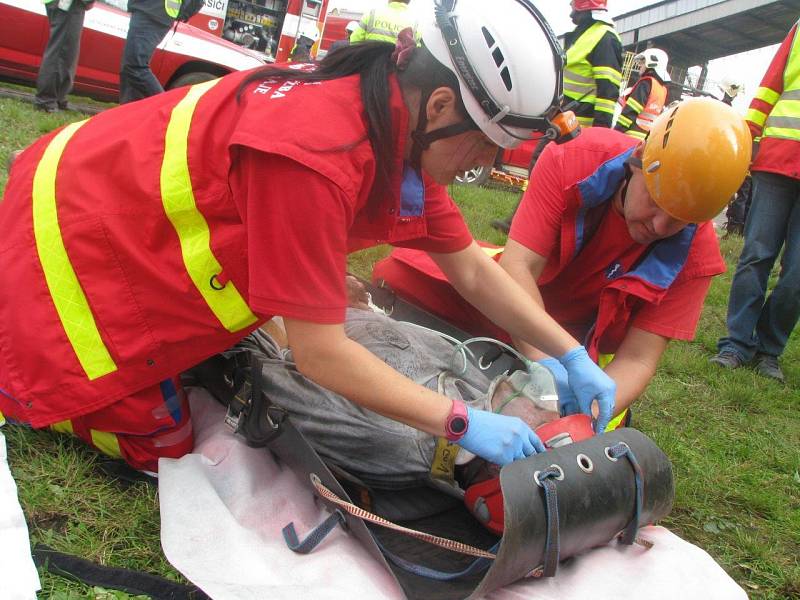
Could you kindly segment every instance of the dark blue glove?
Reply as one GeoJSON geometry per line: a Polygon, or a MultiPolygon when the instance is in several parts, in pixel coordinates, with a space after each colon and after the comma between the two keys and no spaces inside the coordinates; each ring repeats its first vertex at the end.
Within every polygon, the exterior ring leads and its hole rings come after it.
{"type": "Polygon", "coordinates": [[[544,446],[540,439],[525,422],[518,418],[493,413],[468,407],[468,430],[458,444],[466,450],[492,463],[502,466],[521,458],[545,451],[544,446]]]}
{"type": "Polygon", "coordinates": [[[557,359],[567,372],[569,384],[576,398],[582,413],[592,416],[592,404],[596,400],[598,404],[598,414],[595,429],[596,433],[603,433],[613,415],[615,403],[616,384],[604,371],[593,362],[583,346],[578,346],[557,359]]]}
{"type": "Polygon", "coordinates": [[[562,417],[581,412],[577,399],[569,385],[567,370],[563,366],[556,358],[548,357],[535,361],[549,370],[555,380],[559,402],[559,410],[562,417]]]}

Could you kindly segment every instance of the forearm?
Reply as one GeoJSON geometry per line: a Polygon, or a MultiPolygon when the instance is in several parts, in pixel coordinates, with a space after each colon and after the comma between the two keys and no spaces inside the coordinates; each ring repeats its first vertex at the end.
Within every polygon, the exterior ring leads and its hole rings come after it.
{"type": "MultiPolygon", "coordinates": [[[[541,295],[535,300],[498,265],[483,253],[474,243],[471,247],[457,254],[462,255],[459,259],[452,255],[431,255],[447,276],[453,286],[463,297],[495,323],[510,333],[513,337],[554,356],[560,356],[580,344],[544,311],[541,295]],[[469,268],[453,268],[455,264],[469,265],[469,268]]],[[[538,289],[533,281],[533,288],[538,296],[538,289]]]]}
{"type": "MultiPolygon", "coordinates": [[[[536,304],[544,309],[544,302],[534,276],[526,263],[517,261],[507,261],[504,256],[501,260],[502,267],[517,284],[527,293],[529,298],[536,304]]],[[[532,360],[538,360],[547,357],[548,355],[532,345],[519,338],[512,335],[512,340],[514,345],[523,355],[532,360]]]]}
{"type": "Polygon", "coordinates": [[[451,400],[422,386],[415,383],[390,367],[362,346],[343,335],[323,336],[322,340],[304,335],[304,331],[311,327],[318,331],[337,326],[320,326],[286,319],[289,340],[297,366],[301,373],[319,385],[334,392],[363,407],[436,436],[444,435],[444,425],[451,408],[451,400]]]}

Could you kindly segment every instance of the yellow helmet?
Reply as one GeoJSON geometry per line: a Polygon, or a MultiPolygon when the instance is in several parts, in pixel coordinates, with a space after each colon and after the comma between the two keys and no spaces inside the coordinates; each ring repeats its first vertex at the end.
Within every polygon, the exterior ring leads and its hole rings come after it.
{"type": "Polygon", "coordinates": [[[713,218],[719,213],[743,182],[751,159],[751,135],[743,117],[729,106],[715,99],[707,98],[692,98],[681,102],[661,114],[652,125],[642,156],[642,168],[647,188],[655,203],[674,218],[689,222],[702,222],[713,218]]]}

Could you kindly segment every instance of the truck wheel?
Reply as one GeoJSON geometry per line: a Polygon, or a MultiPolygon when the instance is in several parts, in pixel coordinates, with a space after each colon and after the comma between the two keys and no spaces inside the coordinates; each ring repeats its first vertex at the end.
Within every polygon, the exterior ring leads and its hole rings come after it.
{"type": "Polygon", "coordinates": [[[200,71],[198,72],[191,72],[180,76],[171,82],[168,89],[173,89],[179,87],[201,83],[217,78],[219,75],[207,72],[200,71]]]}
{"type": "Polygon", "coordinates": [[[455,182],[459,184],[480,185],[484,184],[489,178],[491,171],[491,167],[479,166],[462,173],[455,178],[455,182]]]}

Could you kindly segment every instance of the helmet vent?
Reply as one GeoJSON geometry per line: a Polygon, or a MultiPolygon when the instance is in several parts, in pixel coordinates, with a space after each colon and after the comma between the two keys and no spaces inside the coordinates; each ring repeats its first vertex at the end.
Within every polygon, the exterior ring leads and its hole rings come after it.
{"type": "Polygon", "coordinates": [[[505,85],[506,89],[510,92],[512,89],[512,83],[510,74],[508,68],[504,67],[501,71],[500,75],[505,85]]]}
{"type": "Polygon", "coordinates": [[[502,52],[499,47],[498,47],[493,50],[492,55],[494,59],[496,66],[500,67],[501,65],[504,61],[504,56],[502,52]]]}
{"type": "Polygon", "coordinates": [[[488,47],[490,48],[494,46],[495,45],[495,41],[493,37],[486,28],[487,27],[482,27],[482,32],[485,39],[488,47]]]}

